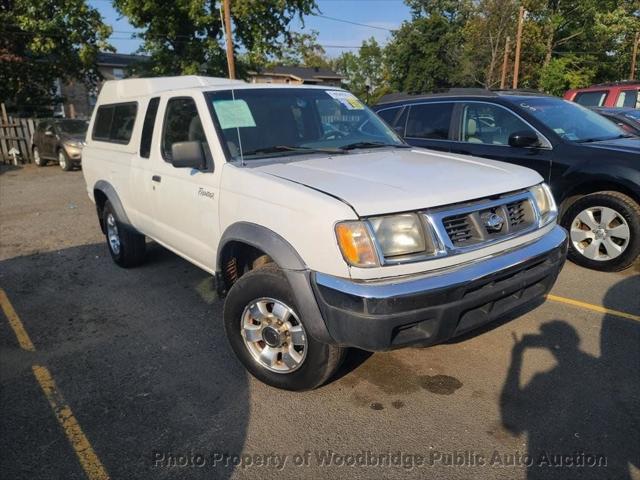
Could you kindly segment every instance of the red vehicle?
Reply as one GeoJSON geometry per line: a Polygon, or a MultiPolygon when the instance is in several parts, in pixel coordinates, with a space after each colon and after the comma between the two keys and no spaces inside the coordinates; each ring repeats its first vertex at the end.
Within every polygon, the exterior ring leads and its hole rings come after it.
{"type": "Polygon", "coordinates": [[[640,108],[640,82],[636,80],[599,84],[587,88],[573,89],[569,90],[564,94],[564,98],[587,107],[621,107],[640,108]]]}

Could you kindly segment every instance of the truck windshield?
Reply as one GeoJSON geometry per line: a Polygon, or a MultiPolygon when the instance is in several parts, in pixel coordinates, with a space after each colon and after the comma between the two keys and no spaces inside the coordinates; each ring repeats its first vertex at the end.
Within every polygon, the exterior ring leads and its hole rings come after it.
{"type": "Polygon", "coordinates": [[[214,120],[232,159],[247,161],[259,159],[321,152],[331,154],[337,154],[360,148],[406,147],[405,143],[381,120],[353,95],[345,91],[304,88],[261,88],[257,89],[241,89],[210,92],[206,94],[214,120]]]}
{"type": "Polygon", "coordinates": [[[551,97],[531,97],[533,98],[520,101],[517,105],[526,111],[566,140],[581,143],[613,139],[628,135],[615,124],[598,114],[573,102],[551,97]]]}

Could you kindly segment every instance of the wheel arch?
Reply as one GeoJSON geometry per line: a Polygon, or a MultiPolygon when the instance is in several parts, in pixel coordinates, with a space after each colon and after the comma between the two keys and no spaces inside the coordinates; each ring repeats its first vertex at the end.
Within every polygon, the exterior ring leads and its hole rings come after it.
{"type": "Polygon", "coordinates": [[[640,192],[638,188],[633,188],[633,186],[614,178],[606,177],[600,178],[592,178],[576,184],[568,188],[559,203],[559,216],[560,220],[575,201],[585,195],[605,191],[613,191],[621,193],[633,199],[636,203],[640,205],[640,192]]]}
{"type": "Polygon", "coordinates": [[[121,201],[114,187],[108,182],[104,180],[99,180],[94,186],[93,191],[98,218],[102,232],[105,233],[105,227],[102,220],[103,216],[104,207],[108,199],[111,204],[120,222],[130,228],[135,230],[128,217],[125,211],[121,201]]]}
{"type": "Polygon", "coordinates": [[[223,295],[233,285],[226,276],[225,267],[231,258],[239,252],[248,256],[236,262],[237,266],[246,268],[249,261],[259,261],[265,257],[265,261],[273,262],[283,271],[290,286],[299,311],[305,322],[309,334],[318,340],[327,343],[335,343],[328,331],[317,304],[311,285],[310,272],[307,266],[296,250],[290,243],[277,233],[264,226],[248,222],[238,222],[229,226],[224,232],[220,240],[216,262],[216,271],[218,292],[223,295]]]}

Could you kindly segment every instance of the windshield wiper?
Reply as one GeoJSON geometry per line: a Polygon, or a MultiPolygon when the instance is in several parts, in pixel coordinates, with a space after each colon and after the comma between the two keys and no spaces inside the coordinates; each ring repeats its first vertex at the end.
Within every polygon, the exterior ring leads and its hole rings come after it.
{"type": "Polygon", "coordinates": [[[315,152],[324,153],[341,154],[345,152],[340,149],[330,148],[318,148],[298,146],[280,145],[276,145],[272,146],[259,148],[246,152],[242,152],[243,156],[247,156],[259,154],[265,154],[283,152],[308,152],[313,153],[315,152]]]}
{"type": "Polygon", "coordinates": [[[379,142],[372,142],[363,141],[359,142],[356,142],[339,147],[340,149],[345,151],[362,148],[375,148],[386,147],[407,148],[411,148],[410,145],[400,143],[400,144],[387,143],[379,142]]]}

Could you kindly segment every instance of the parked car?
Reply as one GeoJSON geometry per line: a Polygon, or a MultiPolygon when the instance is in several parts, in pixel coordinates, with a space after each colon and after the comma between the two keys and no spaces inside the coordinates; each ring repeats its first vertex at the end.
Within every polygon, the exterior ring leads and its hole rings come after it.
{"type": "Polygon", "coordinates": [[[571,233],[569,257],[576,263],[596,270],[615,271],[629,267],[640,255],[640,141],[599,115],[575,103],[537,93],[512,91],[494,92],[462,89],[443,94],[416,96],[396,96],[383,100],[373,109],[412,145],[445,152],[474,155],[533,168],[548,182],[560,207],[560,223],[571,233]]]}
{"type": "Polygon", "coordinates": [[[543,298],[553,284],[566,256],[567,235],[556,223],[556,206],[541,176],[533,170],[476,158],[412,149],[354,96],[340,88],[251,84],[222,78],[184,77],[107,81],[102,88],[89,128],[82,166],[89,196],[96,203],[98,219],[114,262],[123,267],[133,267],[143,262],[147,236],[215,276],[220,295],[226,295],[223,317],[226,334],[234,353],[253,375],[269,385],[292,390],[311,389],[327,381],[339,366],[347,346],[376,351],[412,345],[430,345],[461,334],[543,298]]]}
{"type": "Polygon", "coordinates": [[[50,161],[57,161],[63,170],[67,171],[80,166],[82,158],[82,150],[84,146],[88,122],[84,120],[68,119],[46,119],[38,121],[32,140],[33,155],[35,164],[40,167],[44,166],[50,161]]]}
{"type": "Polygon", "coordinates": [[[619,108],[597,107],[591,108],[598,113],[616,124],[621,128],[631,134],[636,136],[640,136],[640,109],[630,108],[619,108]]]}
{"type": "Polygon", "coordinates": [[[587,107],[616,107],[621,108],[625,107],[632,108],[640,108],[640,82],[636,81],[622,81],[620,82],[606,83],[594,85],[586,88],[574,89],[569,90],[564,94],[564,98],[568,100],[573,101],[587,107]]]}

